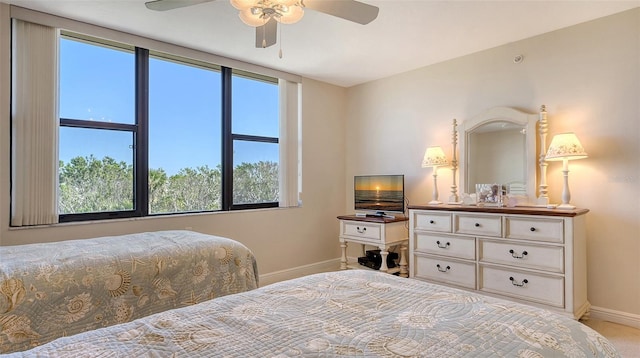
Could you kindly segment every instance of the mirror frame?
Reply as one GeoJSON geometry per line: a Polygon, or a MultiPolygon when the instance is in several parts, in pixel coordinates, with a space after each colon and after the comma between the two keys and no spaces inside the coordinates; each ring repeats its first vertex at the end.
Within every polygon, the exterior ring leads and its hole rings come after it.
{"type": "MultiPolygon", "coordinates": [[[[518,203],[520,205],[533,205],[537,203],[536,190],[536,182],[537,174],[536,170],[538,162],[536,155],[537,125],[539,115],[536,113],[532,114],[509,107],[494,107],[469,119],[462,122],[458,130],[460,140],[459,161],[460,174],[459,177],[459,186],[461,193],[465,193],[466,188],[468,181],[468,167],[467,160],[469,156],[467,152],[469,149],[468,141],[471,132],[475,129],[482,125],[493,122],[509,122],[524,127],[526,130],[525,154],[526,160],[525,167],[527,183],[526,184],[526,202],[518,203]]],[[[540,182],[545,182],[542,178],[540,182]]]]}

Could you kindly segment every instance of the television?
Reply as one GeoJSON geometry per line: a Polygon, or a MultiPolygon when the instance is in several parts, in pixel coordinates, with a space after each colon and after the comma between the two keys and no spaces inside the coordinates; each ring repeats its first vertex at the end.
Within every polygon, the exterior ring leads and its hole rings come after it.
{"type": "Polygon", "coordinates": [[[354,177],[354,209],[371,213],[368,215],[381,216],[389,215],[392,213],[404,213],[405,209],[404,190],[404,175],[362,175],[354,177]]]}

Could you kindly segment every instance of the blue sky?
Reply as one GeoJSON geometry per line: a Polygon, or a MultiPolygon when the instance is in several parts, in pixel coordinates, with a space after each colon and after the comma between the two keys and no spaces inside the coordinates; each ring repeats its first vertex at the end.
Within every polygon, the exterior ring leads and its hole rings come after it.
{"type": "MultiPolygon", "coordinates": [[[[150,168],[163,168],[168,174],[175,174],[180,168],[203,166],[215,167],[221,162],[220,73],[215,71],[176,63],[152,57],[150,61],[149,128],[149,156],[150,168]]],[[[133,124],[135,120],[134,85],[134,57],[132,53],[95,46],[62,38],[60,50],[60,116],[64,118],[81,119],[133,124]]],[[[278,137],[278,86],[234,76],[233,83],[233,133],[278,137]]],[[[128,132],[62,128],[60,134],[60,159],[66,163],[73,157],[94,155],[97,159],[109,155],[119,161],[132,162],[132,135],[128,132]]],[[[258,143],[244,143],[234,152],[234,163],[238,164],[244,161],[278,160],[277,145],[258,143]]]]}

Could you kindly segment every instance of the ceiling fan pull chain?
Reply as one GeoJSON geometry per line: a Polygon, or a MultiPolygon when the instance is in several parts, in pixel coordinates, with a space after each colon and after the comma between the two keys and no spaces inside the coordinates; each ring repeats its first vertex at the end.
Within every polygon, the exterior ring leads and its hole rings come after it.
{"type": "Polygon", "coordinates": [[[263,31],[262,48],[266,48],[266,26],[267,20],[264,20],[264,22],[262,28],[263,31]]]}
{"type": "Polygon", "coordinates": [[[278,37],[280,38],[279,45],[279,51],[278,55],[281,60],[283,56],[282,51],[282,36],[281,32],[282,30],[282,26],[278,26],[278,37]]]}

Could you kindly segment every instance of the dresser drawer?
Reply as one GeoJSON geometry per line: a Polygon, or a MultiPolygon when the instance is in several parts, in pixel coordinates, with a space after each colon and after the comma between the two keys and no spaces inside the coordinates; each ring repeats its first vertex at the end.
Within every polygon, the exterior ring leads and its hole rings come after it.
{"type": "Polygon", "coordinates": [[[436,234],[417,232],[414,238],[414,248],[415,252],[427,253],[452,257],[474,260],[475,258],[475,238],[467,237],[436,234]]]}
{"type": "Polygon", "coordinates": [[[414,263],[415,267],[411,268],[415,274],[416,278],[426,279],[443,283],[451,284],[473,289],[475,289],[476,277],[475,263],[465,262],[438,257],[415,255],[414,263]]]}
{"type": "Polygon", "coordinates": [[[564,273],[564,248],[559,246],[531,245],[524,244],[521,242],[514,242],[480,239],[479,244],[479,261],[491,263],[504,264],[526,268],[530,268],[548,271],[558,273],[564,273]]]}
{"type": "Polygon", "coordinates": [[[467,234],[483,236],[501,237],[502,231],[502,216],[496,215],[476,215],[454,214],[454,233],[463,234],[467,234]]]}
{"type": "Polygon", "coordinates": [[[550,219],[548,218],[542,219],[515,217],[511,217],[507,216],[505,219],[506,233],[507,238],[531,240],[562,243],[564,242],[564,227],[563,220],[559,219],[550,219]]]}
{"type": "Polygon", "coordinates": [[[354,237],[354,238],[369,239],[373,241],[381,241],[381,227],[379,224],[363,222],[349,221],[342,221],[343,225],[342,230],[343,235],[354,237]]]}
{"type": "Polygon", "coordinates": [[[419,230],[431,231],[438,232],[444,232],[451,233],[451,213],[433,212],[423,212],[419,211],[414,213],[414,229],[419,230]]]}
{"type": "Polygon", "coordinates": [[[517,270],[512,270],[504,268],[480,265],[480,290],[486,292],[494,293],[534,302],[546,304],[557,307],[564,307],[564,278],[560,276],[552,276],[517,270]]]}

